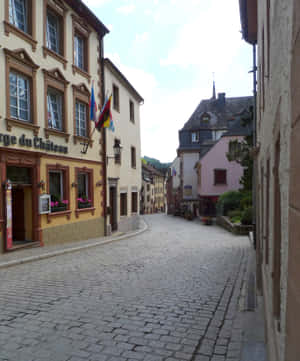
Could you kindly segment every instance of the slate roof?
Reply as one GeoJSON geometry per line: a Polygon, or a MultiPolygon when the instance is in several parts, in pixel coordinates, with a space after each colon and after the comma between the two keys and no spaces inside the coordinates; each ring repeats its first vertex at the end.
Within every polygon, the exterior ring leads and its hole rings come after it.
{"type": "Polygon", "coordinates": [[[150,173],[152,176],[153,174],[159,176],[164,177],[164,174],[149,164],[142,164],[142,171],[145,172],[150,173]]]}
{"type": "Polygon", "coordinates": [[[229,121],[243,113],[244,110],[249,108],[253,103],[253,96],[238,97],[226,98],[224,93],[219,93],[218,98],[214,99],[214,98],[202,100],[186,123],[183,128],[185,130],[190,130],[203,128],[216,129],[227,129],[229,121]],[[210,118],[209,123],[203,123],[201,119],[206,112],[210,118]]]}

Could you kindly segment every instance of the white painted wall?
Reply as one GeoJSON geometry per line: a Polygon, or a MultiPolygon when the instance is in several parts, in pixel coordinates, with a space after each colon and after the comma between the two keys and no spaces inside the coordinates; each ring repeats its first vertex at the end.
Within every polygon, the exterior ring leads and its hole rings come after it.
{"type": "MultiPolygon", "coordinates": [[[[121,164],[115,164],[114,159],[109,159],[107,166],[107,177],[119,178],[117,193],[118,217],[119,229],[129,227],[132,221],[130,218],[136,215],[131,213],[131,192],[138,189],[138,213],[139,215],[141,185],[142,181],[141,176],[141,151],[140,128],[140,105],[134,95],[129,88],[125,86],[107,66],[105,66],[104,75],[105,73],[105,82],[106,94],[112,94],[113,83],[119,88],[120,111],[116,111],[112,105],[111,110],[115,128],[115,132],[106,129],[107,140],[106,145],[107,156],[111,157],[114,155],[113,148],[115,138],[120,139],[122,147],[121,158],[121,164]],[[127,216],[120,217],[120,189],[127,191],[127,216]],[[131,168],[131,146],[136,147],[136,168],[131,168]],[[134,104],[135,122],[130,121],[129,104],[130,99],[134,104]]],[[[109,204],[109,197],[107,197],[107,204],[109,204]]]]}
{"type": "Polygon", "coordinates": [[[196,163],[199,159],[199,154],[198,152],[196,153],[183,153],[182,157],[183,159],[183,198],[186,199],[197,199],[198,195],[197,194],[197,173],[194,167],[196,163]],[[192,189],[191,196],[185,196],[184,189],[185,186],[192,186],[192,189]]]}

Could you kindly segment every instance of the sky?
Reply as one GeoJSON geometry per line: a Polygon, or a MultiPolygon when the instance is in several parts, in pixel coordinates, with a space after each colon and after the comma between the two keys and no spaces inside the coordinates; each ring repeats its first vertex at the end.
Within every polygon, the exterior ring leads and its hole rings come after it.
{"type": "Polygon", "coordinates": [[[212,95],[212,86],[214,77],[217,92],[225,92],[227,97],[252,95],[252,76],[250,72],[252,64],[252,47],[242,40],[238,0],[83,0],[110,31],[104,38],[104,56],[109,58],[119,69],[143,98],[145,103],[140,107],[142,156],[154,157],[162,162],[171,162],[175,159],[178,146],[178,131],[182,128],[202,99],[209,99],[212,95]]]}

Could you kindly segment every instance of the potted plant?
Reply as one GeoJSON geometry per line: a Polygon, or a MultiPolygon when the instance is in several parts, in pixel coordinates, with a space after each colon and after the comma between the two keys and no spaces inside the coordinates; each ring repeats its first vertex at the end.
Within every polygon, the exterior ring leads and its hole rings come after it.
{"type": "Polygon", "coordinates": [[[68,202],[68,200],[61,200],[60,197],[56,196],[51,196],[51,213],[64,211],[67,210],[68,202]]]}
{"type": "Polygon", "coordinates": [[[91,200],[86,197],[79,197],[78,199],[77,197],[78,205],[78,209],[89,208],[93,205],[91,205],[91,200]]]}

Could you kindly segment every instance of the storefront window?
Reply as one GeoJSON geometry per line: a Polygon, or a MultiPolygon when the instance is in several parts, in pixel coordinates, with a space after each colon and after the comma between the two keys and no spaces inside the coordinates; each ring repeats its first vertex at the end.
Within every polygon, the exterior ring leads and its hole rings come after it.
{"type": "Polygon", "coordinates": [[[78,189],[78,195],[77,200],[79,209],[86,208],[90,208],[92,205],[92,201],[90,196],[89,181],[89,174],[87,173],[79,173],[77,177],[78,189]]]}
{"type": "Polygon", "coordinates": [[[51,212],[56,212],[63,211],[67,210],[68,200],[64,199],[64,182],[63,171],[50,171],[49,174],[49,189],[51,197],[51,212]]]}

